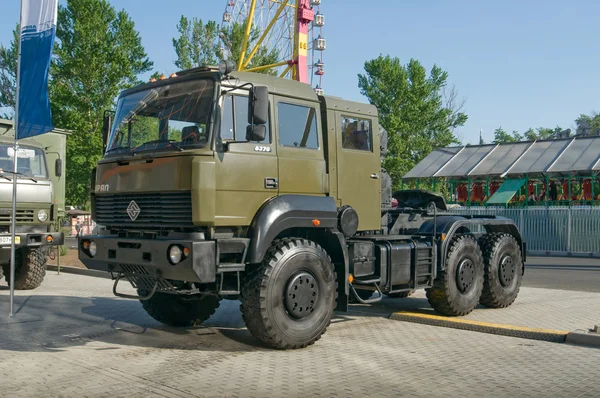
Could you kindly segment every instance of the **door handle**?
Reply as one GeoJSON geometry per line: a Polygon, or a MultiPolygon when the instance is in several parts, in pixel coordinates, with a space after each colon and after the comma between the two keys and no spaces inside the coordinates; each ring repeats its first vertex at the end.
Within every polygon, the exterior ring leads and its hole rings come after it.
{"type": "Polygon", "coordinates": [[[278,182],[277,178],[265,178],[264,183],[266,185],[264,185],[266,189],[276,189],[278,186],[278,182]]]}
{"type": "Polygon", "coordinates": [[[378,179],[379,177],[379,175],[375,173],[372,173],[370,176],[370,178],[374,179],[378,179]]]}

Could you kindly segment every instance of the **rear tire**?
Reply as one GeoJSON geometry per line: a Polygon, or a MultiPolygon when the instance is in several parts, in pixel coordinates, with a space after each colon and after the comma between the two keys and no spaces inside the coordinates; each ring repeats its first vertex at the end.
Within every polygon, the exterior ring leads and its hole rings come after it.
{"type": "Polygon", "coordinates": [[[429,303],[439,313],[450,316],[462,316],[471,312],[477,305],[483,289],[484,271],[483,256],[480,248],[475,239],[470,236],[461,236],[453,239],[446,260],[446,269],[435,279],[433,287],[425,290],[429,303]]]}
{"type": "Polygon", "coordinates": [[[314,242],[299,238],[286,238],[272,243],[262,263],[245,275],[241,289],[241,312],[247,327],[251,334],[268,346],[279,349],[296,349],[311,345],[320,338],[330,324],[337,298],[337,279],[335,271],[327,252],[314,242]]]}
{"type": "Polygon", "coordinates": [[[484,236],[479,242],[483,250],[483,254],[485,270],[483,289],[480,301],[481,304],[491,308],[504,308],[510,306],[515,300],[519,292],[522,280],[523,272],[523,265],[520,247],[515,238],[509,234],[493,234],[484,236]]]}
{"type": "MultiPolygon", "coordinates": [[[[213,315],[220,304],[220,298],[211,295],[195,296],[187,297],[174,294],[156,292],[149,300],[140,300],[145,311],[154,319],[166,325],[176,327],[187,327],[198,326],[207,320],[213,315]]],[[[150,293],[142,289],[138,289],[138,295],[146,295],[150,293]]]]}
{"type": "MultiPolygon", "coordinates": [[[[45,278],[46,270],[46,251],[44,247],[40,247],[33,249],[20,249],[15,252],[15,275],[14,286],[15,290],[31,290],[39,287],[45,278]]],[[[6,264],[4,270],[4,274],[6,282],[10,287],[10,264],[6,264]]]]}

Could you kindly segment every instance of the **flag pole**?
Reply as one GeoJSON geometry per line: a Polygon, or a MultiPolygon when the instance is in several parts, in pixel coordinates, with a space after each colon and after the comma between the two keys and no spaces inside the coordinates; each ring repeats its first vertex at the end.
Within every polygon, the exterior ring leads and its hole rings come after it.
{"type": "Polygon", "coordinates": [[[9,317],[12,318],[14,314],[14,290],[16,251],[15,245],[16,229],[16,211],[17,189],[17,177],[18,145],[18,130],[19,100],[20,74],[21,52],[22,31],[23,29],[22,23],[23,5],[23,1],[21,1],[18,38],[19,38],[18,51],[17,73],[16,92],[15,120],[14,125],[14,165],[12,199],[11,235],[11,249],[10,272],[10,289],[9,312],[9,317]]]}

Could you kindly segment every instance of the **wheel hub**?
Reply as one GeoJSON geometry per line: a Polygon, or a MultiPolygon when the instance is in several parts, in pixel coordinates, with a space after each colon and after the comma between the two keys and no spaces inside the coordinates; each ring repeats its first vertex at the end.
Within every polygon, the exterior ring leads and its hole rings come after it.
{"type": "Polygon", "coordinates": [[[319,290],[315,279],[309,272],[301,272],[294,275],[289,279],[286,290],[284,300],[287,311],[292,317],[300,319],[309,315],[313,312],[319,296],[319,290]]]}
{"type": "Polygon", "coordinates": [[[456,280],[458,289],[461,293],[465,293],[472,286],[475,279],[475,267],[473,263],[470,259],[466,259],[462,261],[457,269],[456,280]]]}
{"type": "Polygon", "coordinates": [[[507,255],[502,258],[500,263],[499,272],[499,279],[501,283],[504,287],[510,285],[514,278],[515,270],[515,265],[514,261],[511,256],[507,255]]]}

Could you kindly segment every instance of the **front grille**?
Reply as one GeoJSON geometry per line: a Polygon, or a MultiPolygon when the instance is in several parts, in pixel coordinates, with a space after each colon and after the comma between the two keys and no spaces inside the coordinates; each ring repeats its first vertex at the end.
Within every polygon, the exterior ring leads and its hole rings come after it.
{"type": "MultiPolygon", "coordinates": [[[[16,220],[17,223],[25,223],[34,222],[34,210],[16,210],[16,215],[17,213],[16,220]]],[[[11,215],[12,213],[12,209],[0,209],[0,223],[9,223],[13,221],[11,215]]]]}
{"type": "Polygon", "coordinates": [[[141,228],[188,227],[192,225],[192,215],[191,192],[177,192],[171,193],[125,194],[103,195],[97,195],[95,199],[96,205],[96,224],[108,226],[117,226],[141,228]]]}

